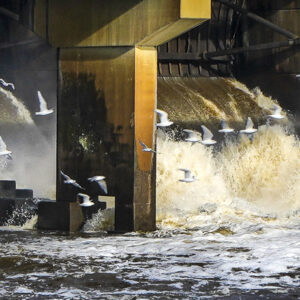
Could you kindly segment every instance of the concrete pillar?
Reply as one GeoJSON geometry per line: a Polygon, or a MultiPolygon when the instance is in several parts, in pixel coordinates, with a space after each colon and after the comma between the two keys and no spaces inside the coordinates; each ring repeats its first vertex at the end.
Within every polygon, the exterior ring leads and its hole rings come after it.
{"type": "Polygon", "coordinates": [[[73,186],[64,184],[59,170],[74,179],[85,189],[84,193],[104,195],[101,190],[96,191],[94,187],[86,179],[97,174],[106,176],[108,188],[108,195],[115,196],[116,206],[115,227],[117,231],[145,230],[155,230],[155,154],[141,152],[139,138],[150,147],[155,147],[154,140],[155,133],[154,110],[156,106],[157,64],[157,54],[154,46],[161,44],[205,21],[210,17],[210,0],[82,0],[74,2],[73,0],[40,0],[35,5],[35,31],[46,38],[51,44],[59,48],[59,66],[57,156],[58,175],[57,180],[57,202],[75,202],[77,192],[83,192],[73,186]]]}

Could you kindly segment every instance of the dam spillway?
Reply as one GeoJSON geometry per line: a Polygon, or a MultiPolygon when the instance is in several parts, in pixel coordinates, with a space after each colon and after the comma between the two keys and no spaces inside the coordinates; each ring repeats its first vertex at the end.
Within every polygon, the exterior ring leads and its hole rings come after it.
{"type": "Polygon", "coordinates": [[[0,227],[0,295],[6,299],[238,299],[296,299],[300,297],[299,278],[299,114],[298,95],[300,90],[297,36],[299,32],[299,1],[185,0],[100,0],[78,1],[66,0],[32,1],[12,0],[0,2],[0,32],[1,42],[0,85],[0,134],[13,154],[0,157],[1,203],[11,204],[0,227]],[[173,125],[157,129],[158,116],[154,112],[155,107],[166,111],[173,125]],[[43,95],[52,113],[46,116],[36,115],[39,110],[39,92],[43,95]],[[203,125],[212,131],[215,144],[208,146],[201,143],[203,125]],[[256,132],[251,135],[240,134],[248,117],[252,118],[256,132]],[[185,141],[187,134],[184,129],[199,131],[200,138],[196,144],[185,141]],[[106,176],[107,191],[88,179],[96,175],[106,176]],[[228,134],[219,132],[221,120],[226,120],[235,132],[228,134]],[[183,169],[189,169],[194,180],[188,183],[183,181],[183,169]],[[284,119],[270,119],[275,107],[283,108],[280,114],[284,119]],[[140,141],[153,148],[156,153],[143,152],[140,141]],[[21,203],[31,203],[30,209],[24,208],[21,203]],[[3,83],[14,83],[15,89],[3,83]]]}

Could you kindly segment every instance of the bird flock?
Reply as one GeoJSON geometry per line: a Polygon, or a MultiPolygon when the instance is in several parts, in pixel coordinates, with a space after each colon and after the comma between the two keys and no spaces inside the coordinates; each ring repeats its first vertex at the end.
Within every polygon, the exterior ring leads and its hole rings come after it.
{"type": "MultiPolygon", "coordinates": [[[[194,130],[186,129],[182,130],[188,135],[185,139],[186,142],[190,142],[193,146],[196,143],[200,143],[207,146],[212,145],[217,143],[213,138],[212,132],[205,126],[201,124],[201,128],[203,133],[201,137],[201,133],[194,130]]],[[[165,127],[169,126],[173,124],[173,122],[169,120],[167,112],[157,109],[155,111],[158,115],[160,120],[157,124],[158,127],[165,127]]],[[[248,117],[246,123],[245,128],[240,130],[239,129],[239,133],[252,135],[257,131],[251,118],[252,117],[248,117]]],[[[184,178],[179,180],[180,182],[189,183],[196,181],[198,179],[192,174],[191,170],[184,168],[177,169],[184,172],[184,178]]],[[[280,120],[286,117],[281,114],[281,107],[275,104],[274,103],[273,109],[273,113],[267,116],[268,120],[271,119],[280,120]]],[[[229,127],[228,123],[224,120],[221,121],[221,128],[217,131],[226,135],[235,132],[235,130],[229,127]]],[[[149,151],[155,152],[140,141],[144,151],[151,152],[149,151]]]]}
{"type": "MultiPolygon", "coordinates": [[[[37,95],[38,97],[40,110],[37,112],[35,112],[35,115],[42,115],[42,116],[50,114],[54,112],[54,109],[48,109],[46,100],[45,99],[42,95],[40,91],[37,91],[37,95]]],[[[10,159],[12,159],[12,151],[11,151],[7,149],[7,146],[2,137],[0,135],[0,157],[6,157],[10,159]]],[[[7,87],[11,87],[14,91],[15,90],[15,86],[13,83],[9,83],[4,80],[5,79],[0,78],[0,82],[3,86],[7,87]]]]}
{"type": "MultiPolygon", "coordinates": [[[[200,133],[194,130],[187,129],[183,129],[183,132],[187,134],[185,141],[189,142],[193,145],[196,143],[200,143],[207,146],[218,143],[213,138],[213,133],[204,125],[200,125],[203,132],[202,137],[200,133]]],[[[54,109],[49,109],[46,101],[41,92],[37,90],[37,95],[39,102],[39,111],[34,114],[40,116],[48,115],[54,112],[54,109]]],[[[155,109],[154,112],[156,112],[159,118],[159,122],[155,125],[160,128],[167,127],[175,123],[168,119],[168,113],[159,109],[155,109]]],[[[100,189],[106,194],[108,193],[107,186],[105,179],[105,176],[99,175],[87,178],[87,181],[97,183],[100,189]]],[[[181,182],[188,183],[196,181],[197,179],[189,169],[183,168],[177,169],[184,172],[184,178],[178,180],[181,182]]],[[[252,119],[248,117],[246,122],[245,129],[238,131],[243,134],[254,134],[257,130],[254,126],[252,119]]],[[[64,179],[62,183],[71,185],[78,189],[85,190],[82,186],[63,172],[61,170],[60,172],[64,179]]],[[[12,151],[8,150],[6,145],[1,136],[0,137],[0,157],[5,156],[10,159],[12,159],[12,151]]],[[[88,207],[95,204],[90,200],[90,196],[79,192],[76,197],[82,199],[80,205],[84,207],[88,207]]],[[[285,118],[285,116],[281,114],[281,107],[274,105],[273,109],[273,113],[267,116],[269,118],[279,120],[285,118]]],[[[234,129],[229,127],[228,123],[224,119],[221,122],[221,129],[217,131],[224,134],[235,133],[234,129]]],[[[143,152],[155,153],[157,152],[149,147],[141,140],[139,140],[143,152]]],[[[5,80],[0,78],[0,83],[6,87],[10,87],[15,90],[14,84],[6,82],[5,80]]]]}

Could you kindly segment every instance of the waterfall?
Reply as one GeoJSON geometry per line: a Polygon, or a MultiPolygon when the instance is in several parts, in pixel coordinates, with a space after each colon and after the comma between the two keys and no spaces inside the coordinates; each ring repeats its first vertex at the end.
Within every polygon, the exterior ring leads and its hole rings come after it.
{"type": "Polygon", "coordinates": [[[168,132],[159,130],[157,136],[157,218],[159,226],[192,228],[202,226],[229,226],[232,230],[244,223],[274,222],[289,221],[299,218],[300,208],[300,146],[298,138],[293,134],[292,122],[287,119],[282,122],[271,122],[266,124],[266,116],[271,110],[276,100],[266,96],[257,88],[251,91],[241,83],[232,79],[203,79],[161,78],[158,84],[159,94],[158,107],[169,112],[170,119],[178,123],[180,127],[168,132]],[[218,142],[217,146],[208,147],[199,143],[192,145],[184,141],[172,138],[183,128],[199,128],[201,124],[210,126],[217,137],[218,142]],[[221,119],[225,119],[237,129],[242,129],[247,116],[252,116],[259,131],[251,138],[237,133],[225,136],[217,132],[217,127],[221,119]],[[189,168],[198,180],[192,183],[185,183],[177,181],[184,175],[178,168],[189,168]],[[175,102],[175,93],[177,97],[175,102]]]}

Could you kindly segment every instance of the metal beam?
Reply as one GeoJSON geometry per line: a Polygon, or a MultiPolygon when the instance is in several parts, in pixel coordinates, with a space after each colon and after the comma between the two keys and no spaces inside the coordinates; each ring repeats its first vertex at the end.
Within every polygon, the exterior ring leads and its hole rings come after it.
{"type": "Polygon", "coordinates": [[[222,0],[215,0],[218,2],[227,6],[240,13],[245,15],[250,18],[260,23],[281,34],[290,39],[295,39],[299,37],[293,33],[289,32],[291,31],[286,30],[279,26],[263,18],[258,15],[248,11],[246,9],[240,8],[234,5],[233,5],[226,1],[222,0]]]}
{"type": "Polygon", "coordinates": [[[247,47],[242,47],[217,51],[205,53],[202,54],[202,57],[205,58],[221,57],[222,56],[236,54],[254,51],[266,50],[271,49],[285,47],[289,47],[296,46],[300,45],[300,38],[296,38],[298,39],[293,39],[284,41],[274,42],[255,45],[254,45],[247,47]]]}
{"type": "Polygon", "coordinates": [[[3,7],[0,7],[0,14],[4,15],[16,21],[19,21],[19,15],[3,7]]]}

